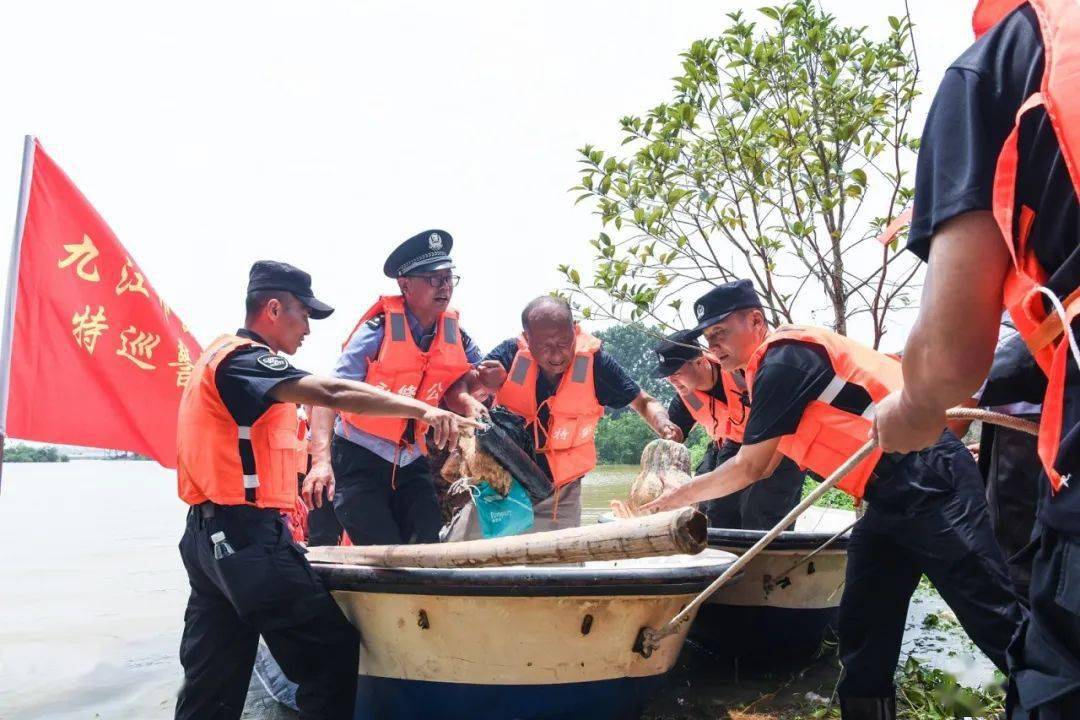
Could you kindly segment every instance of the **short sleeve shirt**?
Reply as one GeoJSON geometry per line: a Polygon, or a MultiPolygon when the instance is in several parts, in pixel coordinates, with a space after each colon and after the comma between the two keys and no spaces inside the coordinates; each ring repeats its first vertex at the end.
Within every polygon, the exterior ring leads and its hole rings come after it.
{"type": "MultiPolygon", "coordinates": [[[[603,406],[615,409],[624,408],[636,399],[641,392],[640,387],[613,358],[601,349],[594,356],[594,385],[597,401],[603,406]]],[[[486,356],[485,360],[498,360],[508,372],[518,351],[518,338],[511,338],[498,345],[486,356]]],[[[558,385],[547,380],[543,373],[539,373],[536,388],[536,398],[538,405],[555,394],[558,385]]],[[[546,423],[543,407],[540,412],[540,421],[546,423]]]]}
{"type": "MultiPolygon", "coordinates": [[[[1027,4],[1010,14],[963,53],[946,72],[931,107],[921,141],[915,184],[914,213],[907,247],[924,260],[928,257],[932,235],[948,220],[967,211],[992,210],[992,192],[997,159],[1023,102],[1040,88],[1044,66],[1044,50],[1038,21],[1033,10],[1027,4]]],[[[1047,286],[1065,296],[1080,283],[1080,216],[1077,199],[1053,130],[1044,109],[1036,108],[1025,115],[1018,140],[1020,162],[1017,202],[1035,212],[1029,242],[1048,275],[1047,286]]]]}
{"type": "MultiPolygon", "coordinates": [[[[1001,147],[1014,126],[1016,113],[1027,98],[1040,89],[1044,70],[1044,48],[1037,16],[1025,3],[980,38],[947,70],[933,102],[921,142],[915,184],[914,213],[907,247],[926,260],[933,235],[945,221],[967,211],[992,209],[993,176],[1001,147]]],[[[1035,108],[1024,115],[1018,137],[1017,218],[1025,205],[1033,214],[1028,243],[1047,275],[1044,285],[1063,298],[1080,285],[1080,207],[1054,132],[1044,108],[1035,108]]],[[[1063,426],[1058,466],[1067,475],[1080,470],[1080,376],[1070,363],[1063,412],[1063,426]]],[[[1049,483],[1042,483],[1044,495],[1039,515],[1044,523],[1063,532],[1080,533],[1080,492],[1049,493],[1049,483]]],[[[978,258],[973,258],[973,273],[978,269],[978,258]]]]}
{"type": "Polygon", "coordinates": [[[236,334],[260,344],[235,351],[218,365],[215,376],[215,383],[224,404],[238,425],[251,426],[278,400],[273,399],[272,392],[282,382],[308,376],[308,372],[293,367],[287,359],[262,346],[266,342],[256,334],[245,329],[239,329],[236,334]]]}

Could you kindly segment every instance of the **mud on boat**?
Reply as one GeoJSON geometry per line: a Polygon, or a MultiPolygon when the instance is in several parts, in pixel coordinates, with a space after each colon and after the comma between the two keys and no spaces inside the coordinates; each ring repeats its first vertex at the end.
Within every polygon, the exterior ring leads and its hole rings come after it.
{"type": "MultiPolygon", "coordinates": [[[[744,568],[742,581],[721,588],[702,608],[690,631],[690,638],[721,656],[745,659],[753,663],[773,665],[799,661],[814,653],[835,625],[845,577],[849,531],[807,562],[797,563],[855,521],[855,513],[847,510],[813,507],[800,517],[793,531],[784,532],[744,568]]],[[[709,528],[709,547],[738,555],[746,551],[764,535],[766,531],[709,528]]]]}
{"type": "Polygon", "coordinates": [[[376,568],[312,562],[348,618],[362,633],[356,720],[394,717],[457,720],[587,718],[593,720],[637,718],[671,669],[685,641],[687,626],[646,659],[631,649],[642,626],[660,627],[733,562],[733,554],[709,548],[700,554],[586,563],[572,566],[522,566],[469,569],[376,568]]]}

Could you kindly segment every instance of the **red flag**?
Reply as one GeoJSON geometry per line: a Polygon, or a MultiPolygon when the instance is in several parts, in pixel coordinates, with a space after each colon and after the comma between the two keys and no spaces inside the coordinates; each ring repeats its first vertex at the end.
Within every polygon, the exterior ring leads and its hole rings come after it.
{"type": "Polygon", "coordinates": [[[16,238],[17,285],[10,356],[10,381],[7,414],[7,434],[22,439],[134,451],[152,457],[164,466],[176,468],[176,429],[179,398],[201,349],[181,321],[155,292],[144,273],[89,202],[35,140],[28,141],[32,165],[22,236],[16,238]]]}

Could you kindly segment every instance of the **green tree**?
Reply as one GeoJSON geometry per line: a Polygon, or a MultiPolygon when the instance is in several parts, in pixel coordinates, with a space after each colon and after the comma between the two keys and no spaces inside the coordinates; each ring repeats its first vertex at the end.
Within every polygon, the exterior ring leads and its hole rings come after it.
{"type": "MultiPolygon", "coordinates": [[[[620,415],[605,415],[599,422],[595,436],[599,464],[639,464],[644,447],[657,436],[637,413],[628,412],[620,415]]],[[[691,452],[692,469],[696,467],[702,456],[709,441],[700,427],[695,426],[687,440],[687,444],[691,452]]]]}
{"type": "Polygon", "coordinates": [[[64,454],[60,453],[56,448],[51,446],[35,447],[20,443],[5,444],[3,461],[12,463],[29,462],[39,463],[44,462],[68,462],[69,458],[64,454]]]}
{"type": "Polygon", "coordinates": [[[593,334],[604,342],[603,348],[638,384],[644,391],[657,398],[666,406],[674,396],[674,390],[667,380],[653,377],[652,372],[656,365],[656,356],[653,350],[663,336],[663,330],[658,328],[650,329],[639,323],[617,324],[593,334]]]}
{"type": "Polygon", "coordinates": [[[774,323],[813,319],[817,313],[838,332],[847,333],[851,319],[867,315],[875,348],[885,333],[888,312],[909,303],[908,288],[918,269],[916,261],[898,252],[896,239],[885,247],[873,241],[912,199],[911,172],[918,140],[908,132],[918,75],[910,15],[890,18],[878,41],[867,28],[844,26],[810,0],[760,8],[762,26],[738,12],[729,13],[729,26],[717,36],[696,41],[684,54],[672,97],[644,114],[621,117],[622,149],[610,153],[588,144],[580,150],[581,171],[577,202],[590,201],[605,228],[591,243],[596,251],[590,278],[572,267],[561,265],[572,298],[584,316],[651,322],[680,328],[679,307],[714,284],[737,277],[751,277],[774,323]]]}
{"type": "Polygon", "coordinates": [[[637,413],[629,412],[617,416],[609,415],[603,417],[597,427],[595,438],[599,462],[603,464],[639,464],[643,450],[646,444],[656,438],[655,434],[637,413]]]}

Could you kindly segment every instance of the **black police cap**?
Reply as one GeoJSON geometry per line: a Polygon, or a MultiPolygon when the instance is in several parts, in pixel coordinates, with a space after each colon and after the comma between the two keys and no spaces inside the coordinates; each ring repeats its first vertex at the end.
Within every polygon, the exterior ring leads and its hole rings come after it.
{"type": "Polygon", "coordinates": [[[721,321],[737,310],[752,308],[761,309],[761,304],[751,280],[741,279],[722,284],[715,287],[700,298],[694,304],[694,311],[698,325],[693,329],[700,331],[721,321]]]}
{"type": "Polygon", "coordinates": [[[384,265],[384,273],[387,277],[396,278],[422,272],[428,272],[455,267],[449,255],[453,245],[453,238],[447,231],[436,229],[430,229],[417,234],[400,244],[389,256],[384,265]]]}
{"type": "Polygon", "coordinates": [[[249,275],[248,294],[259,291],[274,290],[281,290],[289,292],[308,308],[312,319],[323,319],[334,313],[334,308],[320,301],[314,297],[311,287],[311,275],[287,263],[274,261],[262,260],[254,263],[251,267],[249,275]]]}
{"type": "Polygon", "coordinates": [[[681,369],[685,363],[701,356],[704,351],[697,341],[700,334],[697,330],[681,330],[665,337],[655,349],[658,366],[651,371],[654,378],[666,378],[681,369]]]}

